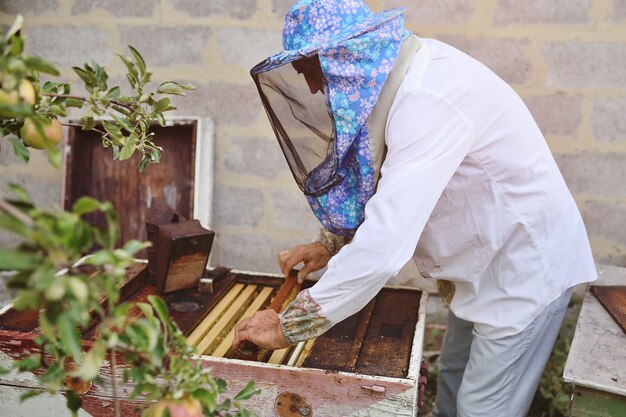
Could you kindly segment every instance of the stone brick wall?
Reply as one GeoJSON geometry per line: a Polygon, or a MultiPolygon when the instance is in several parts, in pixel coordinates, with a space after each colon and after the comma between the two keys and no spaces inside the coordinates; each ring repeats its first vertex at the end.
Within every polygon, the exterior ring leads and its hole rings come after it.
{"type": "MultiPolygon", "coordinates": [[[[213,223],[218,235],[214,262],[244,269],[276,271],[276,251],[310,239],[317,232],[317,224],[283,160],[248,72],[250,67],[281,48],[280,34],[283,16],[291,0],[0,0],[0,24],[4,29],[18,12],[25,15],[28,53],[41,55],[63,68],[63,77],[77,79],[68,68],[92,58],[107,66],[115,77],[122,73],[122,66],[114,55],[130,43],[142,51],[157,80],[174,79],[193,82],[199,89],[178,102],[180,115],[210,117],[215,121],[216,157],[214,214],[213,223]]],[[[407,27],[422,36],[439,38],[461,49],[487,64],[520,93],[537,119],[583,213],[597,260],[626,266],[626,93],[626,0],[368,0],[373,11],[405,5],[407,27]]],[[[16,162],[5,142],[0,145],[0,177],[29,185],[40,204],[59,204],[62,174],[50,168],[39,154],[27,167],[16,162]]],[[[10,245],[14,238],[0,234],[0,245],[10,245]]]]}

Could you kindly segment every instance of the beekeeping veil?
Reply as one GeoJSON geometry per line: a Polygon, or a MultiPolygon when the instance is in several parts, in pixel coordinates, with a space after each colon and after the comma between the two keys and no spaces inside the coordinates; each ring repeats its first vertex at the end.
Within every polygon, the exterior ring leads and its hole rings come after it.
{"type": "Polygon", "coordinates": [[[374,15],[362,0],[300,0],[286,14],[283,32],[283,43],[285,50],[263,61],[250,70],[273,128],[297,184],[305,194],[315,214],[327,230],[340,235],[352,236],[364,218],[364,206],[374,193],[384,155],[384,128],[389,108],[410,61],[419,47],[419,41],[403,28],[403,9],[393,9],[374,15]],[[380,111],[377,102],[386,95],[384,108],[380,111]],[[396,63],[400,54],[405,56],[400,69],[396,63]],[[389,86],[388,78],[395,78],[393,86],[389,86]],[[376,127],[372,128],[373,119],[377,119],[376,127]],[[392,71],[398,75],[390,77],[392,71]]]}

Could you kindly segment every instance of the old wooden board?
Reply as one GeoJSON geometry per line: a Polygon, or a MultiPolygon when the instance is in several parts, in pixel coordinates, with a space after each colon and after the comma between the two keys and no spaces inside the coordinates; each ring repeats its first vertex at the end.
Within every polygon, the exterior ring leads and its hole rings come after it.
{"type": "Polygon", "coordinates": [[[211,368],[213,375],[229,381],[229,392],[232,396],[250,380],[254,380],[262,391],[262,395],[254,397],[246,401],[246,405],[261,417],[275,417],[274,407],[277,396],[285,392],[291,392],[303,396],[312,407],[312,416],[317,417],[360,416],[387,416],[402,417],[415,416],[417,410],[412,398],[416,392],[413,380],[393,378],[378,377],[341,372],[330,372],[326,370],[298,368],[269,364],[203,356],[203,366],[211,368]],[[384,392],[377,393],[370,389],[374,385],[384,392]]]}
{"type": "Polygon", "coordinates": [[[581,387],[576,387],[573,394],[572,399],[570,417],[622,417],[626,416],[626,399],[621,396],[581,387]]]}
{"type": "MultiPolygon", "coordinates": [[[[596,298],[588,290],[584,297],[574,336],[568,356],[563,376],[565,381],[579,386],[624,396],[626,407],[626,348],[626,335],[596,298]]],[[[599,266],[599,280],[593,284],[600,285],[626,285],[626,268],[620,268],[608,266],[599,266]]]]}
{"type": "Polygon", "coordinates": [[[414,291],[383,289],[376,298],[376,305],[364,340],[355,371],[359,373],[371,375],[384,375],[396,377],[403,377],[407,375],[412,346],[410,342],[413,338],[417,319],[416,311],[418,311],[421,294],[414,291]]]}
{"type": "MultiPolygon", "coordinates": [[[[38,311],[32,310],[22,311],[18,311],[11,307],[0,316],[0,329],[9,330],[17,330],[29,332],[34,331],[38,325],[38,311]]],[[[133,293],[144,283],[145,279],[147,264],[143,263],[135,263],[127,271],[120,289],[120,297],[123,299],[130,296],[133,293]]],[[[88,265],[80,266],[85,274],[89,274],[90,269],[88,265]]],[[[102,305],[106,308],[106,300],[102,299],[102,305]]]]}
{"type": "MultiPolygon", "coordinates": [[[[193,218],[194,185],[196,138],[196,122],[166,126],[155,126],[151,127],[166,155],[159,164],[151,165],[144,175],[136,175],[141,155],[137,154],[127,161],[114,160],[110,157],[111,149],[102,148],[100,135],[93,131],[83,131],[79,128],[70,127],[68,135],[68,144],[70,151],[67,157],[64,190],[64,208],[69,209],[80,196],[90,196],[102,201],[110,201],[119,213],[124,213],[119,218],[121,230],[120,243],[133,239],[146,240],[145,221],[149,206],[152,197],[164,197],[168,205],[187,218],[193,218]]],[[[95,214],[87,216],[90,221],[100,226],[105,226],[105,219],[100,215],[95,214]]]]}
{"type": "Polygon", "coordinates": [[[622,329],[626,333],[626,286],[595,286],[591,286],[591,291],[622,329]]]}

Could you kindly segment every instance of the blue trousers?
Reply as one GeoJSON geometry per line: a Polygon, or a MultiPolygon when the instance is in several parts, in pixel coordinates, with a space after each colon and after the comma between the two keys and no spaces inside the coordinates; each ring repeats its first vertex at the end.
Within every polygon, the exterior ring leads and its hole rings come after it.
{"type": "Polygon", "coordinates": [[[447,329],[444,337],[436,401],[432,417],[522,417],[526,416],[542,374],[555,342],[571,297],[572,289],[570,289],[548,306],[534,321],[518,334],[497,339],[483,337],[475,331],[473,323],[457,318],[451,311],[448,316],[447,329]]]}

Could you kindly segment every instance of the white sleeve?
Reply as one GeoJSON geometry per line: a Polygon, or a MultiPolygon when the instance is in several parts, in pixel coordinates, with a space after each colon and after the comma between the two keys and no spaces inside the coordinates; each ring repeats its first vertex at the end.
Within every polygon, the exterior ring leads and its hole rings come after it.
{"type": "Polygon", "coordinates": [[[413,254],[424,227],[433,209],[444,189],[471,148],[474,136],[472,124],[456,107],[435,94],[421,90],[400,91],[390,111],[387,124],[386,139],[388,150],[381,171],[381,177],[375,194],[366,205],[364,221],[358,229],[351,243],[345,246],[329,262],[327,271],[309,291],[322,317],[334,324],[339,322],[362,309],[380,290],[389,279],[397,274],[413,254]]]}

